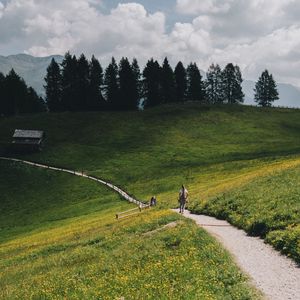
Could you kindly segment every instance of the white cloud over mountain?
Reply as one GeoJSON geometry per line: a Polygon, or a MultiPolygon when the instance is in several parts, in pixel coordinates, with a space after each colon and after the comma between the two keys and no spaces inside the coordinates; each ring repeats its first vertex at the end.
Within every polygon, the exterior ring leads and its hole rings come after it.
{"type": "Polygon", "coordinates": [[[113,7],[107,14],[103,8],[108,5],[109,0],[0,0],[0,54],[23,52],[38,56],[62,54],[68,50],[77,54],[84,52],[89,56],[94,53],[105,65],[113,54],[118,59],[122,56],[137,57],[142,65],[150,56],[161,60],[167,55],[173,63],[180,60],[186,63],[195,60],[204,71],[213,61],[223,65],[232,62],[239,64],[245,77],[255,80],[266,67],[281,81],[300,85],[300,2],[294,0],[176,0],[170,8],[178,20],[169,25],[167,17],[170,12],[156,10],[151,13],[145,8],[151,4],[145,0],[141,0],[137,3],[124,3],[113,7]]]}

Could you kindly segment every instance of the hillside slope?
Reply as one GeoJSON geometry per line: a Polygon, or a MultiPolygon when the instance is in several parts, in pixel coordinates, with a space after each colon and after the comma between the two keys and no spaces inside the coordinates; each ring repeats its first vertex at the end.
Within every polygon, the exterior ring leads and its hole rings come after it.
{"type": "Polygon", "coordinates": [[[230,173],[239,173],[287,156],[300,154],[300,111],[284,109],[263,109],[241,106],[202,107],[196,104],[174,106],[166,106],[142,112],[65,113],[57,114],[46,114],[3,119],[0,128],[0,144],[9,141],[15,128],[41,129],[46,131],[47,139],[46,146],[43,152],[24,157],[28,159],[79,170],[84,170],[91,174],[116,183],[140,199],[148,199],[155,193],[168,203],[176,197],[177,190],[183,182],[189,185],[201,184],[203,182],[213,184],[215,179],[229,178],[230,173]]]}
{"type": "MultiPolygon", "coordinates": [[[[274,172],[292,169],[299,162],[300,144],[300,110],[269,108],[265,109],[243,106],[204,107],[194,103],[182,105],[168,105],[141,112],[64,113],[32,115],[0,119],[0,152],[9,140],[15,128],[44,129],[48,138],[44,152],[21,156],[26,159],[86,172],[111,181],[142,200],[148,200],[153,195],[157,196],[159,208],[137,218],[120,223],[114,222],[113,215],[121,206],[128,207],[127,203],[122,204],[118,198],[99,187],[95,188],[81,179],[68,179],[66,174],[53,178],[44,170],[35,171],[12,165],[1,165],[0,184],[6,196],[1,215],[3,230],[1,240],[2,297],[14,295],[23,298],[34,292],[27,286],[37,286],[35,296],[60,295],[75,299],[88,292],[84,288],[89,287],[90,299],[99,297],[99,290],[104,291],[105,298],[126,296],[130,299],[137,295],[149,295],[144,299],[183,299],[198,295],[205,298],[255,299],[256,295],[245,285],[245,279],[232,265],[226,253],[202,231],[187,221],[165,209],[176,206],[178,189],[183,182],[190,191],[190,205],[201,208],[219,195],[245,190],[245,200],[240,209],[251,203],[254,215],[238,214],[239,221],[254,223],[262,218],[254,212],[261,209],[257,201],[250,201],[254,185],[247,191],[249,183],[256,182],[264,189],[265,183],[261,178],[272,176],[274,172]],[[146,285],[150,280],[165,272],[164,283],[156,281],[153,285],[146,285]],[[176,290],[182,277],[188,283],[185,290],[176,290]],[[156,229],[160,231],[148,239],[143,235],[156,229]],[[176,227],[166,228],[162,226],[176,221],[176,227]],[[47,278],[51,278],[49,289],[44,291],[47,278]],[[138,270],[129,275],[129,270],[138,270]],[[39,206],[40,197],[44,199],[39,206]],[[188,252],[190,260],[185,259],[188,252]],[[193,278],[188,274],[196,274],[193,278]]],[[[290,189],[295,208],[299,202],[292,195],[298,191],[290,189]]],[[[285,216],[285,208],[276,215],[285,216]]],[[[235,215],[230,205],[228,215],[235,215]]],[[[232,195],[232,204],[239,199],[232,195]]],[[[277,179],[267,181],[277,185],[277,179]]],[[[279,198],[277,204],[282,203],[284,198],[279,198]]],[[[293,220],[298,227],[298,219],[293,220]]]]}
{"type": "Polygon", "coordinates": [[[248,284],[247,278],[239,271],[226,251],[206,233],[191,222],[168,210],[151,210],[131,219],[115,221],[115,212],[133,207],[101,186],[87,180],[70,175],[9,162],[0,162],[1,172],[6,176],[0,176],[1,201],[0,206],[0,299],[118,299],[122,297],[126,299],[225,299],[258,299],[258,295],[248,284]]]}

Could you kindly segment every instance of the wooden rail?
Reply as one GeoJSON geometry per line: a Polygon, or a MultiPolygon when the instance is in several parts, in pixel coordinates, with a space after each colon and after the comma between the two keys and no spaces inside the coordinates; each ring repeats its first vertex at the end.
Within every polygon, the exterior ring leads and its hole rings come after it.
{"type": "Polygon", "coordinates": [[[116,219],[122,219],[133,216],[140,213],[144,210],[150,208],[150,205],[143,205],[145,206],[141,206],[122,212],[116,214],[116,219]]]}
{"type": "Polygon", "coordinates": [[[143,209],[148,207],[149,205],[141,201],[134,198],[124,191],[118,187],[102,179],[100,179],[96,177],[87,175],[82,171],[79,172],[77,171],[46,165],[29,161],[27,161],[19,159],[6,157],[0,157],[0,159],[10,161],[21,163],[41,168],[54,170],[56,171],[65,172],[73,175],[82,177],[95,181],[108,187],[118,193],[122,197],[128,201],[137,205],[138,205],[138,207],[134,209],[143,209]]]}

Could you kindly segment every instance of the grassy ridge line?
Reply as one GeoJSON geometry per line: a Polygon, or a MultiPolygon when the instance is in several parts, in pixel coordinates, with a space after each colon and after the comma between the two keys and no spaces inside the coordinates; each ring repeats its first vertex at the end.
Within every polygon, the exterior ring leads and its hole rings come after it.
{"type": "Polygon", "coordinates": [[[241,174],[231,174],[226,178],[220,178],[215,181],[210,185],[198,183],[200,184],[197,186],[193,185],[190,190],[193,195],[201,195],[201,201],[209,201],[209,197],[210,198],[222,193],[226,193],[237,188],[239,188],[260,177],[268,176],[273,173],[277,173],[285,170],[293,168],[300,165],[300,157],[298,158],[286,158],[285,160],[273,162],[269,162],[265,165],[261,166],[261,165],[256,166],[254,170],[247,170],[241,174]]]}
{"type": "Polygon", "coordinates": [[[75,171],[56,167],[51,166],[29,161],[13,158],[4,157],[0,157],[0,159],[10,161],[22,163],[32,166],[47,169],[63,172],[78,176],[92,180],[93,180],[106,186],[107,186],[115,191],[125,199],[132,203],[134,203],[141,207],[145,206],[146,204],[138,200],[137,200],[130,196],[124,191],[111,183],[105,181],[101,179],[91,176],[87,175],[82,172],[75,171]]]}

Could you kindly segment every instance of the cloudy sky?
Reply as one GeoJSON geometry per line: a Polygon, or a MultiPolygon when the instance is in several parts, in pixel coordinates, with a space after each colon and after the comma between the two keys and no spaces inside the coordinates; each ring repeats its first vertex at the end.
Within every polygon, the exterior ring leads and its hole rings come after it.
{"type": "Polygon", "coordinates": [[[134,2],[110,0],[0,0],[0,55],[26,53],[37,56],[45,56],[55,54],[63,54],[68,50],[79,55],[82,51],[89,56],[94,53],[105,66],[113,54],[118,59],[122,56],[137,57],[142,66],[150,56],[161,61],[166,55],[173,64],[180,60],[187,64],[191,61],[197,62],[200,68],[205,70],[213,61],[224,66],[227,62],[239,63],[245,78],[256,80],[258,75],[266,68],[270,70],[278,81],[290,83],[300,86],[300,0],[138,0],[134,2]]]}

